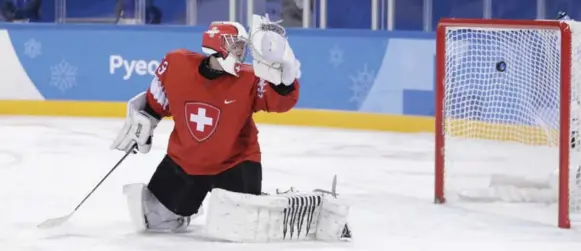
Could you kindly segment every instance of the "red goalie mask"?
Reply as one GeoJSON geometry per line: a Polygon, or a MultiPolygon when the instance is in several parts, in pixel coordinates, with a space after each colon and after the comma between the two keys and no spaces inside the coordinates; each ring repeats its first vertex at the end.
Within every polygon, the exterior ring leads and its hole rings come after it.
{"type": "Polygon", "coordinates": [[[203,36],[202,47],[203,52],[209,55],[218,54],[218,61],[224,70],[226,72],[233,75],[238,76],[239,66],[245,59],[247,43],[249,38],[247,31],[240,23],[234,22],[214,22],[210,25],[208,30],[204,32],[203,36]]]}

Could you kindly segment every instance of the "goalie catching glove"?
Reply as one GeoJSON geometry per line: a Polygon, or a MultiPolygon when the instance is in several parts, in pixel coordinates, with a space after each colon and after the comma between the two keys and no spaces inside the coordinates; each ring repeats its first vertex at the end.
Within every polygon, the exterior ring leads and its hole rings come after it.
{"type": "Polygon", "coordinates": [[[249,46],[251,50],[255,75],[276,85],[283,84],[288,86],[292,84],[295,80],[300,78],[301,73],[300,68],[300,63],[296,58],[293,51],[288,42],[286,35],[286,30],[277,22],[273,22],[269,20],[268,15],[264,17],[257,15],[253,15],[253,20],[250,32],[250,37],[249,46]]]}
{"type": "Polygon", "coordinates": [[[146,113],[143,109],[146,107],[146,93],[144,92],[137,95],[127,102],[127,113],[125,122],[121,130],[112,144],[110,148],[127,152],[136,145],[138,151],[142,153],[147,153],[151,150],[152,144],[152,138],[153,132],[159,121],[159,120],[146,113]]]}

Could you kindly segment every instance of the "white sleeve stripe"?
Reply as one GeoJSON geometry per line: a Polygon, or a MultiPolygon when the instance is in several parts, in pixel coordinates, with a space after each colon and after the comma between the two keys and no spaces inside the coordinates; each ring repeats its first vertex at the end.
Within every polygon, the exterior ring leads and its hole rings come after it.
{"type": "Polygon", "coordinates": [[[258,97],[262,99],[264,97],[264,93],[266,92],[265,86],[266,88],[266,80],[262,79],[264,78],[259,78],[258,86],[257,89],[257,93],[258,97]]]}
{"type": "Polygon", "coordinates": [[[166,110],[168,103],[164,88],[161,82],[156,75],[151,82],[149,89],[149,91],[152,95],[156,101],[162,108],[164,110],[166,110]]]}

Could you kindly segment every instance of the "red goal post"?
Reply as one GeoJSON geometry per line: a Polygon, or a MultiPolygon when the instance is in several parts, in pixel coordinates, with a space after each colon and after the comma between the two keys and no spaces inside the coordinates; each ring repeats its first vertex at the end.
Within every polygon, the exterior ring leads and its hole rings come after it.
{"type": "MultiPolygon", "coordinates": [[[[450,166],[456,166],[461,171],[469,168],[467,162],[453,160],[462,154],[462,144],[473,143],[480,140],[505,142],[510,141],[528,145],[544,145],[555,148],[558,152],[554,159],[554,166],[546,166],[548,170],[558,168],[558,226],[562,228],[570,228],[570,158],[572,134],[571,123],[572,49],[573,39],[571,26],[567,22],[544,20],[449,19],[441,19],[437,27],[436,38],[435,161],[435,203],[446,203],[448,193],[445,189],[450,179],[472,177],[466,173],[455,177],[448,173],[450,166]],[[558,105],[558,112],[546,112],[547,119],[533,118],[545,109],[549,111],[553,104],[558,105]],[[548,144],[552,130],[556,132],[554,145],[548,144]],[[456,144],[457,154],[448,149],[448,144],[456,144]],[[542,60],[548,62],[535,62],[531,59],[542,60]],[[527,45],[521,42],[526,40],[532,43],[527,45]],[[529,71],[525,66],[535,69],[529,71]],[[545,82],[550,84],[542,86],[545,82]]],[[[487,154],[489,148],[483,147],[483,155],[487,154]]],[[[513,170],[510,163],[505,170],[513,170]]],[[[536,152],[530,152],[530,157],[535,157],[536,152]]],[[[528,154],[522,154],[521,158],[525,159],[528,154]]],[[[498,163],[490,166],[495,169],[498,163]]],[[[511,163],[518,163],[515,158],[511,163]]],[[[483,166],[482,170],[489,170],[483,166]]]]}

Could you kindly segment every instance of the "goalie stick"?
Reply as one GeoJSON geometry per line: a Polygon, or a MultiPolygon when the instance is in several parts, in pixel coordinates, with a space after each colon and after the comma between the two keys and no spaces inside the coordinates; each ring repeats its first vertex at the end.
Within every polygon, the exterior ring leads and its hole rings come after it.
{"type": "Polygon", "coordinates": [[[54,227],[62,225],[66,221],[73,216],[73,215],[81,206],[93,193],[107,178],[131,153],[136,153],[135,146],[128,151],[124,155],[114,166],[100,181],[85,197],[76,207],[72,212],[64,216],[56,218],[49,219],[43,222],[36,227],[40,228],[45,229],[54,227]]]}

